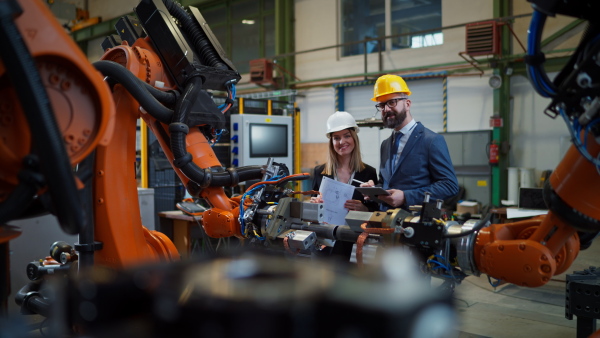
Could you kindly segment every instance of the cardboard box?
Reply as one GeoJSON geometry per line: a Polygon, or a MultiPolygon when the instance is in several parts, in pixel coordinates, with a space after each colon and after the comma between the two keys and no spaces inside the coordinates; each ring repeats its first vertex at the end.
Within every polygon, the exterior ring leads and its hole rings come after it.
{"type": "Polygon", "coordinates": [[[480,212],[480,208],[481,206],[479,202],[471,201],[463,201],[457,204],[457,213],[460,214],[464,214],[468,213],[473,214],[479,214],[480,212]]]}

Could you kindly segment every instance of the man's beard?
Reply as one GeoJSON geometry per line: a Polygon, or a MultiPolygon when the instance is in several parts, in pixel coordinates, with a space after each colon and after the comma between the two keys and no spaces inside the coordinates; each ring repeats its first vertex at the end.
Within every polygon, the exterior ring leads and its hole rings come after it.
{"type": "Polygon", "coordinates": [[[383,121],[384,127],[394,129],[402,124],[405,120],[407,116],[406,112],[406,108],[401,111],[393,114],[395,118],[394,119],[390,119],[388,118],[392,115],[391,114],[387,114],[383,119],[383,121]]]}

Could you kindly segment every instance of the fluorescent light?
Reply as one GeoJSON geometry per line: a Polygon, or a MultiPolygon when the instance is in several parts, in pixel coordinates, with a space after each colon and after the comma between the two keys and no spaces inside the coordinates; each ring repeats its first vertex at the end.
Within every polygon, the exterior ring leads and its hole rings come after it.
{"type": "Polygon", "coordinates": [[[250,20],[244,19],[243,21],[242,19],[242,24],[246,24],[250,25],[255,24],[255,20],[250,20]]]}

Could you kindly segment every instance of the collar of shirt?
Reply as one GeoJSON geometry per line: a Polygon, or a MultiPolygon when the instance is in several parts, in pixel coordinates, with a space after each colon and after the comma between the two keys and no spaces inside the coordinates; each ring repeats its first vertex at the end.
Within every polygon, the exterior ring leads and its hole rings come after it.
{"type": "Polygon", "coordinates": [[[403,138],[406,136],[410,136],[410,135],[412,132],[417,123],[416,122],[414,119],[411,119],[411,121],[399,131],[403,133],[403,138]]]}

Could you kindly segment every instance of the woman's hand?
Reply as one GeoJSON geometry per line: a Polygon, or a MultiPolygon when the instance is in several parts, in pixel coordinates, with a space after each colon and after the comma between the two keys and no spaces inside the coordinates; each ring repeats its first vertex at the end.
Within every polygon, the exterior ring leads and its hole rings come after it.
{"type": "MultiPolygon", "coordinates": [[[[360,184],[360,187],[371,187],[375,186],[374,181],[372,180],[368,180],[367,182],[360,184]]],[[[364,198],[365,200],[369,201],[370,199],[370,197],[365,195],[364,198]]],[[[368,211],[368,208],[367,210],[364,211],[368,211]]]]}
{"type": "Polygon", "coordinates": [[[310,199],[310,203],[323,203],[323,200],[321,196],[316,196],[318,197],[311,197],[310,199]]]}
{"type": "Polygon", "coordinates": [[[368,211],[368,208],[359,200],[347,200],[343,206],[349,210],[362,211],[368,211]]]}
{"type": "Polygon", "coordinates": [[[375,186],[375,185],[373,180],[370,180],[364,183],[360,184],[360,187],[371,187],[375,186]]]}

